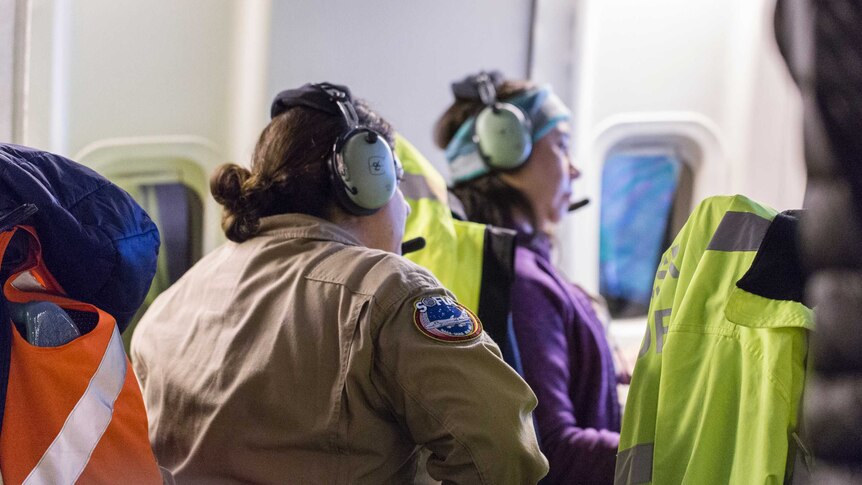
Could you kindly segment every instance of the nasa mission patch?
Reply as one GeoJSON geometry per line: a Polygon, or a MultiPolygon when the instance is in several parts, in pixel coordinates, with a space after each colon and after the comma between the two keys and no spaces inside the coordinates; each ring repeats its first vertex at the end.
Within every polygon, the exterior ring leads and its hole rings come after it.
{"type": "Polygon", "coordinates": [[[428,296],[417,299],[414,304],[414,322],[417,328],[425,335],[435,340],[446,342],[456,342],[470,340],[480,335],[482,331],[482,325],[478,318],[464,306],[445,295],[438,296],[428,296]]]}

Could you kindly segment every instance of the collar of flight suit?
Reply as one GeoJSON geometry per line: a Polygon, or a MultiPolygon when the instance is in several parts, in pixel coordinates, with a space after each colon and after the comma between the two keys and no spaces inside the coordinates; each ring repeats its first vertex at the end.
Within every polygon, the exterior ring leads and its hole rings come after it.
{"type": "Polygon", "coordinates": [[[294,213],[268,216],[261,219],[259,236],[277,236],[290,239],[309,239],[331,241],[354,246],[362,246],[361,242],[351,233],[330,221],[309,215],[294,213]]]}

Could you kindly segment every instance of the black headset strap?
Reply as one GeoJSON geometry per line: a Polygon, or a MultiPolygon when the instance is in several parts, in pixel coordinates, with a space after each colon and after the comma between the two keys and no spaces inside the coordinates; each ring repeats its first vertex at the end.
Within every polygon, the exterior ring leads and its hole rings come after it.
{"type": "Polygon", "coordinates": [[[352,130],[359,126],[359,119],[348,93],[329,83],[321,83],[314,85],[329,96],[331,101],[337,104],[347,125],[347,130],[352,130]]]}
{"type": "Polygon", "coordinates": [[[492,80],[489,74],[485,72],[481,72],[476,77],[476,87],[480,98],[483,104],[487,106],[491,106],[495,104],[497,100],[496,94],[496,89],[492,80]]]}

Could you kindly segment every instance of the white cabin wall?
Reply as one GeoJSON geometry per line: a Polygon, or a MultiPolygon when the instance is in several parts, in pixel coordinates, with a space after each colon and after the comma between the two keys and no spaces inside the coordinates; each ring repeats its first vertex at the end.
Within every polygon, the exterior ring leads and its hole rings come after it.
{"type": "MultiPolygon", "coordinates": [[[[558,96],[570,107],[574,107],[580,79],[577,75],[580,66],[579,51],[577,47],[577,33],[580,27],[577,2],[566,0],[536,0],[536,7],[531,56],[530,79],[539,84],[550,84],[558,96]]],[[[576,117],[573,121],[573,126],[579,126],[576,117]]]]}
{"type": "Polygon", "coordinates": [[[229,59],[232,23],[231,0],[196,0],[145,2],[130,0],[76,1],[73,16],[73,55],[75,60],[71,74],[70,137],[71,154],[77,152],[96,134],[104,138],[174,134],[195,134],[221,144],[227,134],[228,108],[228,82],[231,66],[229,59]]]}
{"type": "MultiPolygon", "coordinates": [[[[432,124],[452,100],[448,83],[481,68],[497,68],[512,76],[525,76],[531,1],[521,0],[500,5],[484,0],[463,5],[453,0],[412,5],[377,0],[361,3],[338,0],[325,5],[309,0],[153,0],[143,3],[130,0],[30,0],[32,6],[29,64],[25,74],[27,95],[19,98],[26,114],[20,143],[62,154],[95,167],[168,157],[191,158],[208,174],[217,164],[229,161],[247,165],[259,133],[268,121],[269,102],[278,90],[325,79],[348,83],[361,96],[366,98],[443,171],[447,170],[441,151],[431,144],[432,124]]],[[[206,201],[204,251],[211,250],[220,239],[219,211],[205,189],[195,188],[206,201]]]]}
{"type": "Polygon", "coordinates": [[[27,65],[25,99],[21,100],[26,112],[23,121],[22,138],[16,141],[24,144],[43,149],[52,149],[51,144],[52,63],[53,59],[52,44],[53,32],[54,0],[32,0],[31,7],[30,32],[30,53],[27,65]]]}
{"type": "Polygon", "coordinates": [[[26,143],[72,156],[91,143],[108,138],[174,135],[196,135],[214,142],[224,151],[230,117],[228,88],[232,70],[231,49],[235,3],[230,0],[137,1],[129,0],[34,0],[32,60],[28,102],[29,112],[26,143]]]}
{"type": "Polygon", "coordinates": [[[367,100],[446,175],[447,169],[442,151],[432,143],[432,125],[453,100],[449,86],[450,82],[481,69],[499,69],[509,77],[526,77],[531,1],[521,0],[503,2],[484,0],[467,2],[455,0],[438,0],[431,2],[395,2],[387,0],[371,0],[360,2],[341,0],[323,3],[313,1],[274,0],[272,16],[271,64],[269,74],[269,94],[310,81],[329,81],[347,84],[357,94],[367,100]]]}
{"type": "Polygon", "coordinates": [[[28,27],[28,3],[24,0],[0,0],[0,141],[13,142],[18,141],[21,136],[23,113],[22,109],[23,75],[26,70],[28,27]]]}
{"type": "Polygon", "coordinates": [[[807,179],[804,157],[802,111],[802,100],[799,90],[793,82],[776,44],[773,26],[774,5],[772,1],[752,2],[760,7],[751,15],[756,23],[753,43],[754,47],[747,47],[753,54],[753,65],[747,80],[753,88],[748,103],[740,105],[739,119],[748,122],[747,136],[742,142],[745,155],[734,164],[735,179],[740,192],[753,198],[767,203],[780,210],[801,208],[807,179]]]}
{"type": "MultiPolygon", "coordinates": [[[[801,146],[801,117],[799,95],[786,73],[775,46],[771,25],[773,0],[729,0],[722,2],[693,2],[689,0],[585,0],[579,5],[577,39],[579,65],[575,66],[576,159],[584,174],[577,190],[600,202],[600,178],[610,132],[624,121],[631,122],[635,132],[647,128],[651,119],[654,126],[669,125],[674,119],[689,120],[694,132],[713,145],[704,155],[709,175],[696,180],[693,204],[711,194],[742,193],[780,209],[801,207],[805,180],[801,146]]],[[[559,261],[565,272],[592,291],[598,290],[599,204],[594,203],[567,219],[561,234],[565,245],[559,261]]]]}
{"type": "Polygon", "coordinates": [[[721,105],[720,96],[704,94],[723,92],[725,77],[717,74],[726,62],[723,44],[727,39],[732,10],[727,7],[727,2],[701,2],[697,4],[683,0],[666,0],[635,2],[627,0],[585,0],[584,5],[581,75],[582,79],[578,108],[584,114],[582,127],[590,134],[591,128],[610,116],[622,113],[688,110],[702,113],[713,119],[720,117],[721,105]]]}
{"type": "Polygon", "coordinates": [[[231,101],[229,108],[229,159],[234,162],[248,165],[250,157],[261,130],[266,123],[266,107],[270,100],[267,92],[270,61],[270,42],[272,23],[272,0],[244,0],[242,4],[235,6],[236,17],[231,56],[233,61],[231,76],[228,88],[228,96],[231,101]]]}
{"type": "Polygon", "coordinates": [[[27,127],[24,143],[73,157],[95,142],[113,138],[188,135],[202,137],[214,144],[224,159],[246,164],[259,132],[268,121],[268,102],[277,91],[309,81],[329,80],[347,83],[386,117],[442,170],[446,170],[441,151],[432,145],[431,130],[434,122],[452,100],[448,83],[481,68],[496,68],[513,77],[526,77],[531,1],[523,0],[501,3],[485,0],[464,3],[453,0],[411,3],[376,0],[361,2],[338,0],[324,4],[309,0],[154,0],[142,3],[131,0],[32,0],[33,8],[27,127]]]}

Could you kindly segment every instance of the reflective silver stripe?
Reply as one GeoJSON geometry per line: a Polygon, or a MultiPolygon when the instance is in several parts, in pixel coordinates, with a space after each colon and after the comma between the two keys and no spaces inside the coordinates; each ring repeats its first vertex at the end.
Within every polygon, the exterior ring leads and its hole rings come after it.
{"type": "Polygon", "coordinates": [[[113,333],[98,368],[89,383],[88,387],[67,418],[62,428],[52,443],[23,483],[28,484],[71,484],[75,482],[86,467],[92,453],[111,421],[115,402],[122,389],[125,380],[127,363],[124,349],[118,328],[114,325],[113,333]]]}
{"type": "Polygon", "coordinates": [[[672,309],[665,309],[663,310],[658,310],[654,313],[656,330],[656,352],[661,353],[663,348],[664,338],[667,333],[668,329],[663,323],[664,318],[668,317],[672,314],[672,309]]]}
{"type": "Polygon", "coordinates": [[[767,230],[770,225],[771,221],[755,214],[747,212],[731,212],[725,214],[708,245],[707,250],[724,251],[756,251],[759,247],[767,230]]]}
{"type": "Polygon", "coordinates": [[[428,183],[426,178],[420,175],[408,173],[405,173],[403,178],[399,185],[405,197],[413,200],[424,199],[430,199],[441,201],[439,196],[433,190],[428,183]]]}
{"type": "Polygon", "coordinates": [[[652,479],[653,443],[640,444],[618,453],[617,458],[614,485],[636,485],[650,482],[652,479]]]}

